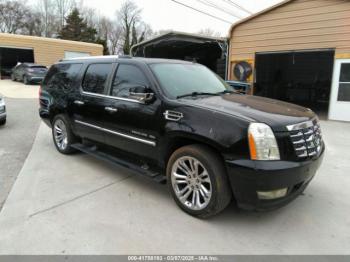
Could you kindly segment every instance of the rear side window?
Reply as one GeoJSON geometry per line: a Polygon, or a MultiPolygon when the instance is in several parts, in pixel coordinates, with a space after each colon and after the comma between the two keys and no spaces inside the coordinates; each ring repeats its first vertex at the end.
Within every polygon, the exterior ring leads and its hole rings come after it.
{"type": "Polygon", "coordinates": [[[82,86],[84,92],[94,93],[99,94],[103,94],[106,86],[108,77],[110,74],[112,70],[112,64],[91,64],[86,71],[82,86]]]}
{"type": "Polygon", "coordinates": [[[43,86],[47,88],[53,88],[67,90],[71,88],[72,84],[76,81],[80,71],[82,67],[82,64],[57,64],[52,66],[47,74],[43,83],[43,86]]]}

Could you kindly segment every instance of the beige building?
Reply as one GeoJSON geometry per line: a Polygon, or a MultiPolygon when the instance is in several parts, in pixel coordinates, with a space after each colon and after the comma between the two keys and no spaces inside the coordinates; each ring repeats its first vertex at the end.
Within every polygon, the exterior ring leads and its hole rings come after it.
{"type": "Polygon", "coordinates": [[[331,119],[350,121],[350,1],[346,0],[288,0],[252,16],[233,25],[230,32],[229,69],[229,79],[235,80],[239,77],[244,77],[243,71],[250,72],[241,65],[249,69],[248,62],[252,69],[252,74],[246,73],[247,80],[253,83],[252,93],[259,95],[283,100],[307,106],[331,119]]]}
{"type": "Polygon", "coordinates": [[[9,70],[19,62],[33,62],[44,65],[49,66],[61,59],[82,56],[95,56],[103,54],[103,47],[100,45],[88,43],[40,37],[6,34],[0,33],[0,67],[1,75],[3,76],[8,74],[9,70]]]}

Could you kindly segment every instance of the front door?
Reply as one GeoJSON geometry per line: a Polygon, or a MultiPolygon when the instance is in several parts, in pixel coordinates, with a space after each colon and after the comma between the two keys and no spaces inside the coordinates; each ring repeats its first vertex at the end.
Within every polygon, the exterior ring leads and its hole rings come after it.
{"type": "Polygon", "coordinates": [[[119,64],[112,81],[111,89],[109,92],[108,105],[104,118],[105,122],[106,142],[109,145],[127,152],[135,154],[151,160],[158,159],[159,148],[158,144],[160,136],[159,132],[161,123],[160,108],[161,101],[157,98],[151,103],[146,104],[132,98],[129,91],[131,87],[140,86],[145,86],[150,87],[150,82],[141,68],[131,64],[119,64]]]}
{"type": "Polygon", "coordinates": [[[346,121],[350,121],[350,59],[340,59],[335,62],[333,81],[331,93],[331,97],[329,115],[329,119],[331,120],[346,121]]]}

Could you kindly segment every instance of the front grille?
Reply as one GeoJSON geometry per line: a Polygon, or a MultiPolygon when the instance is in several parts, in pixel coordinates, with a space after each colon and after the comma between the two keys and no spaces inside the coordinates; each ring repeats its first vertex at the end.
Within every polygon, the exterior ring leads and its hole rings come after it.
{"type": "Polygon", "coordinates": [[[323,141],[322,136],[320,125],[317,119],[314,120],[295,125],[289,126],[287,127],[290,133],[290,137],[294,147],[296,154],[298,158],[311,158],[319,155],[322,150],[323,145],[323,141]]]}

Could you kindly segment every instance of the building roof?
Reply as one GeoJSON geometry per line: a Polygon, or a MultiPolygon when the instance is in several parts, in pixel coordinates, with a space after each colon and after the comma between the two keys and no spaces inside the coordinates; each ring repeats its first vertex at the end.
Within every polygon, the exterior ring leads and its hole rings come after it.
{"type": "Polygon", "coordinates": [[[263,10],[245,18],[232,25],[229,31],[229,36],[227,37],[231,38],[232,37],[232,33],[235,27],[237,27],[237,26],[253,19],[259,16],[275,9],[295,0],[283,0],[283,1],[277,4],[263,10]]]}
{"type": "Polygon", "coordinates": [[[152,38],[139,43],[131,47],[131,54],[133,50],[138,47],[161,39],[164,38],[175,36],[184,37],[191,37],[197,39],[211,41],[221,41],[225,42],[228,40],[224,37],[220,37],[204,36],[204,35],[188,33],[176,31],[170,31],[152,38]]]}
{"type": "Polygon", "coordinates": [[[54,38],[41,37],[35,36],[20,35],[16,34],[0,33],[0,38],[3,37],[11,38],[21,40],[28,40],[43,41],[48,42],[63,43],[73,45],[85,46],[92,47],[103,47],[101,46],[103,45],[84,42],[75,41],[58,39],[54,38]]]}

